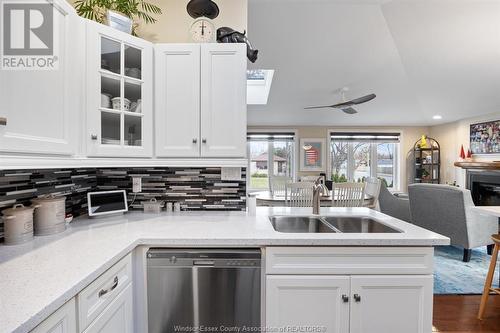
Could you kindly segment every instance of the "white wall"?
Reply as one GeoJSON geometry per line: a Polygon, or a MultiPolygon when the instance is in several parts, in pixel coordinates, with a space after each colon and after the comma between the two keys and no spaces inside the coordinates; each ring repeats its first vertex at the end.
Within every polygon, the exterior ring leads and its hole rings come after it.
{"type": "MultiPolygon", "coordinates": [[[[399,158],[400,168],[400,190],[406,192],[407,186],[411,181],[413,177],[413,160],[407,161],[409,153],[412,152],[414,143],[424,134],[428,134],[430,128],[426,127],[349,127],[323,126],[300,127],[294,126],[280,126],[276,127],[254,126],[250,126],[248,130],[267,129],[287,129],[296,131],[296,142],[299,143],[300,138],[323,138],[327,139],[327,144],[329,138],[330,130],[355,131],[391,131],[401,133],[401,146],[399,158]]],[[[298,170],[299,162],[299,157],[298,150],[296,150],[296,164],[297,176],[300,177],[306,175],[315,175],[320,173],[318,172],[301,172],[298,170]]]]}
{"type": "MultiPolygon", "coordinates": [[[[456,122],[430,127],[430,136],[436,139],[441,144],[441,158],[442,162],[441,171],[442,178],[441,183],[452,183],[456,181],[458,185],[465,187],[465,170],[455,167],[454,163],[459,160],[460,147],[463,145],[466,152],[469,147],[469,133],[471,124],[496,120],[500,120],[500,112],[496,112],[484,116],[469,118],[461,120],[456,122]]],[[[500,160],[500,154],[496,155],[477,155],[473,156],[473,160],[484,161],[500,160]]]]}

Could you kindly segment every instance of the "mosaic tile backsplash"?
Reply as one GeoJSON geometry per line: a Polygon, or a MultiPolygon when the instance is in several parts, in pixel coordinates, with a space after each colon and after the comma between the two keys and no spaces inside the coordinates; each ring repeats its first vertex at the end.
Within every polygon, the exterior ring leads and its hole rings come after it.
{"type": "MultiPolygon", "coordinates": [[[[87,209],[86,193],[92,191],[122,189],[127,190],[129,203],[132,209],[142,209],[142,201],[149,200],[153,198],[170,202],[180,202],[182,210],[244,210],[246,206],[246,170],[242,168],[242,181],[221,181],[221,168],[107,168],[97,169],[93,168],[71,169],[10,170],[0,170],[0,210],[10,207],[17,203],[30,204],[30,199],[47,194],[66,195],[66,211],[76,216],[86,213],[87,209]],[[132,176],[140,176],[142,180],[142,191],[136,194],[132,193],[132,176]]],[[[3,235],[3,225],[0,221],[0,242],[3,235]]]]}

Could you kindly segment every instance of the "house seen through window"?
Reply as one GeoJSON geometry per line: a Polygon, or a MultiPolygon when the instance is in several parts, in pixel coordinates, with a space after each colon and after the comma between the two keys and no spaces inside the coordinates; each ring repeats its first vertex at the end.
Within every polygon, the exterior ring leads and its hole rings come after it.
{"type": "Polygon", "coordinates": [[[331,133],[330,150],[330,161],[331,177],[334,182],[345,182],[349,181],[358,182],[364,181],[367,177],[375,177],[381,179],[386,186],[390,188],[398,188],[399,161],[397,157],[399,152],[400,138],[400,133],[356,133],[334,132],[331,133]]]}
{"type": "Polygon", "coordinates": [[[247,175],[249,175],[248,186],[250,190],[268,190],[270,181],[273,177],[282,176],[293,178],[294,172],[294,161],[295,149],[294,142],[295,133],[248,133],[248,151],[249,163],[247,175]]]}

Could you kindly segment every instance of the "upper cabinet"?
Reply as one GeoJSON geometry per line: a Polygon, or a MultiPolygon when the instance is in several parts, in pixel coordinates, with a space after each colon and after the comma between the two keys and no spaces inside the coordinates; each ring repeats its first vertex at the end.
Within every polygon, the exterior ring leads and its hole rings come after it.
{"type": "Polygon", "coordinates": [[[156,104],[155,108],[156,156],[161,157],[243,158],[246,156],[246,127],[247,123],[246,102],[246,45],[242,44],[161,44],[156,46],[155,64],[156,68],[156,104]]]}
{"type": "Polygon", "coordinates": [[[0,152],[11,153],[73,155],[76,151],[77,141],[79,136],[78,117],[81,110],[83,85],[82,81],[85,43],[84,30],[73,8],[65,0],[55,0],[53,10],[54,35],[49,37],[54,37],[54,67],[37,70],[31,68],[23,69],[0,69],[0,152]]]}
{"type": "Polygon", "coordinates": [[[132,36],[92,21],[86,21],[87,43],[87,64],[86,113],[87,123],[86,144],[88,156],[125,157],[152,157],[153,75],[153,45],[149,42],[132,36]]]}

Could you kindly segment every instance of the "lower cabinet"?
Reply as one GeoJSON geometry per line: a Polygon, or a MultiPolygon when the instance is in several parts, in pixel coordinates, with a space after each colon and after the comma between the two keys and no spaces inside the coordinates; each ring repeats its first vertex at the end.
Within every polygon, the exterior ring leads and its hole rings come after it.
{"type": "Polygon", "coordinates": [[[432,331],[432,293],[433,277],[429,275],[416,276],[408,275],[354,275],[350,276],[322,275],[268,275],[266,289],[266,326],[270,329],[279,329],[289,327],[293,329],[311,329],[322,332],[335,333],[347,332],[354,333],[427,333],[432,331]]]}
{"type": "Polygon", "coordinates": [[[73,298],[66,303],[60,308],[30,332],[35,333],[77,333],[76,308],[75,299],[73,298]]]}
{"type": "Polygon", "coordinates": [[[109,305],[90,325],[84,332],[87,333],[133,333],[133,295],[132,284],[129,284],[109,305]]]}
{"type": "Polygon", "coordinates": [[[319,332],[340,333],[349,332],[349,304],[341,300],[348,296],[350,291],[350,278],[346,276],[272,276],[267,276],[266,293],[266,309],[267,327],[272,332],[277,328],[317,327],[319,330],[302,330],[306,332],[319,332]]]}

